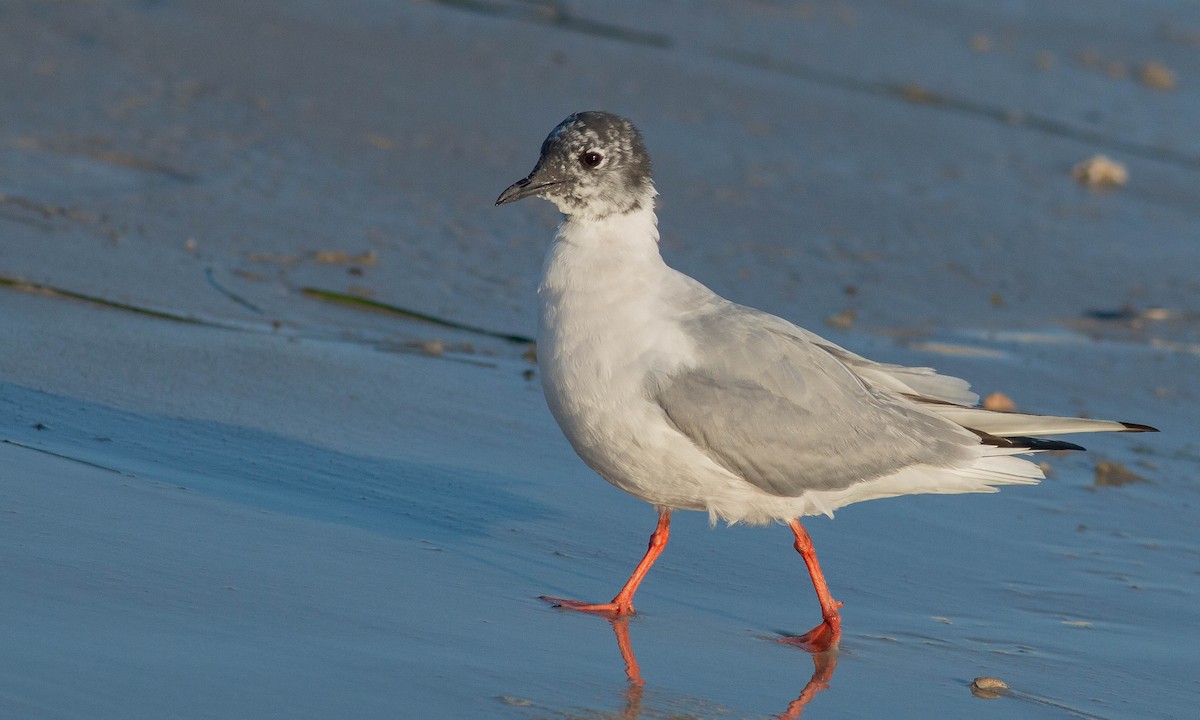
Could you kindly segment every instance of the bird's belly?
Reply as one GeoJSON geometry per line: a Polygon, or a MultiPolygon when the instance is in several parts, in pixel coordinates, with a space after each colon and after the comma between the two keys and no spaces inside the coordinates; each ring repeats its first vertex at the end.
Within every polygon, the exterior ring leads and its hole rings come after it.
{"type": "Polygon", "coordinates": [[[620,348],[621,341],[614,336],[605,353],[596,353],[594,334],[588,348],[576,345],[545,331],[539,339],[539,360],[544,391],[549,407],[565,436],[585,463],[613,485],[649,503],[665,507],[700,510],[708,509],[705,500],[713,483],[728,484],[732,478],[669,424],[661,408],[651,400],[646,388],[646,357],[642,355],[639,362],[625,362],[633,348],[620,348]]]}
{"type": "Polygon", "coordinates": [[[649,403],[643,403],[642,407],[584,406],[569,402],[549,404],[564,433],[577,453],[587,465],[616,487],[654,505],[683,509],[706,510],[704,480],[716,470],[707,458],[694,456],[694,449],[679,441],[681,436],[671,437],[665,424],[651,412],[649,403]]]}

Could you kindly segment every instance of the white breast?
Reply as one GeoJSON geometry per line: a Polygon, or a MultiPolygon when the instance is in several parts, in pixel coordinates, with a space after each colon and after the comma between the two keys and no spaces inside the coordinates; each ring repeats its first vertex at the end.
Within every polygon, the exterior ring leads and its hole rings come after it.
{"type": "Polygon", "coordinates": [[[687,280],[665,265],[658,252],[654,213],[650,211],[585,222],[566,220],[547,255],[539,295],[541,310],[538,338],[538,360],[547,403],[569,441],[586,463],[614,485],[644,500],[662,506],[705,509],[703,475],[713,472],[726,475],[667,423],[660,407],[649,399],[645,386],[648,372],[666,373],[693,362],[692,344],[672,318],[679,311],[664,299],[679,296],[678,284],[687,280]]]}

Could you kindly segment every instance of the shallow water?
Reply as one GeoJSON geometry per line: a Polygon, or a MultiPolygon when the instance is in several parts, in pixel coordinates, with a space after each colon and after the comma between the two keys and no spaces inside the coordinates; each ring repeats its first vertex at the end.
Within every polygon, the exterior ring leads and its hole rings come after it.
{"type": "Polygon", "coordinates": [[[1197,264],[1196,59],[1190,40],[1200,20],[1190,7],[1059,3],[1053,9],[934,3],[675,8],[568,6],[556,14],[519,4],[361,2],[334,10],[317,3],[8,4],[0,13],[1,92],[16,99],[0,141],[0,569],[1,715],[15,717],[450,717],[575,718],[772,717],[1191,717],[1199,690],[1200,544],[1197,540],[1197,264]],[[526,344],[499,337],[532,335],[535,279],[556,218],[549,205],[491,209],[496,193],[530,168],[542,135],[570,110],[617,109],[642,125],[657,163],[664,255],[727,296],[782,314],[878,360],[933,365],[1033,412],[1079,413],[1158,425],[1159,435],[1081,437],[1090,452],[1042,457],[1052,470],[1042,485],[986,495],[909,497],[862,504],[806,521],[845,621],[837,658],[817,658],[776,641],[816,623],[817,604],[787,528],[711,527],[700,513],[677,513],[670,545],[637,596],[638,617],[620,624],[550,609],[538,595],[608,600],[643,552],[655,511],[603,483],[576,458],[547,413],[526,344]],[[1077,187],[1069,167],[1098,151],[1129,165],[1128,186],[1104,193],[1077,187]],[[1145,87],[1136,68],[1155,57],[1179,75],[1173,92],[1145,87]],[[985,701],[968,688],[981,675],[1005,680],[1009,694],[985,701]],[[1145,482],[1097,484],[1098,463],[1117,464],[1145,482]],[[330,301],[362,295],[387,307],[330,301]]]}

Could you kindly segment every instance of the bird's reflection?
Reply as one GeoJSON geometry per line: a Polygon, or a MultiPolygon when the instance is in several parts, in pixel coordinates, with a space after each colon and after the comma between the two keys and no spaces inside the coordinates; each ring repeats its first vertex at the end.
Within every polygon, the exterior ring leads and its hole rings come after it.
{"type": "MultiPolygon", "coordinates": [[[[642,716],[642,706],[645,684],[640,668],[632,647],[629,625],[630,618],[624,617],[610,620],[616,636],[618,648],[624,662],[628,685],[625,694],[625,706],[619,717],[623,720],[639,720],[642,716]]],[[[828,688],[837,664],[837,650],[811,654],[814,664],[814,672],[797,698],[791,701],[783,712],[776,715],[779,720],[793,720],[800,717],[807,704],[821,691],[828,688]]]]}

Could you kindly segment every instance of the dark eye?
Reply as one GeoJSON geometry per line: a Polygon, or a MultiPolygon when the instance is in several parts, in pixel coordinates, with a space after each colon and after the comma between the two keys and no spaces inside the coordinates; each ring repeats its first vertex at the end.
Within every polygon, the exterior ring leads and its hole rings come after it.
{"type": "Polygon", "coordinates": [[[599,165],[603,158],[603,157],[599,152],[593,151],[585,151],[579,155],[580,162],[585,166],[593,168],[599,165]]]}

